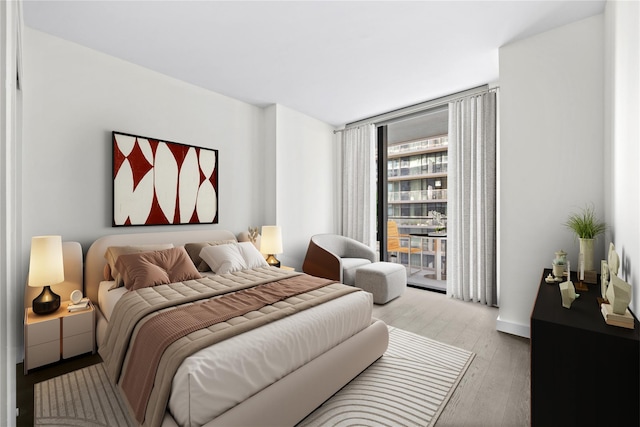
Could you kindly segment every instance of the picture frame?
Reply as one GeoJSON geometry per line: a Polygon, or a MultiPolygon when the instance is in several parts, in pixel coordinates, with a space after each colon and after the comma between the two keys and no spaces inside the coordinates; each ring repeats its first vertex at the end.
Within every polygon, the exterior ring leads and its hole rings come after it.
{"type": "Polygon", "coordinates": [[[218,224],[218,150],[184,144],[153,138],[113,131],[112,136],[112,148],[113,158],[112,169],[113,189],[112,194],[113,208],[112,227],[132,226],[195,224],[218,224]]]}

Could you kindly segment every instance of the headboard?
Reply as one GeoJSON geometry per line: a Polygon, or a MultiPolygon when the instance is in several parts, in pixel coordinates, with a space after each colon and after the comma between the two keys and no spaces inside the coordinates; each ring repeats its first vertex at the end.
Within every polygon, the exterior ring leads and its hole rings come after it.
{"type": "Polygon", "coordinates": [[[104,236],[93,242],[87,253],[85,261],[85,275],[84,280],[85,294],[94,304],[98,304],[98,291],[100,282],[104,280],[104,268],[106,264],[106,260],[104,256],[107,248],[111,246],[119,246],[153,244],[172,243],[176,246],[182,246],[186,243],[225,240],[236,240],[235,235],[231,231],[216,229],[214,230],[198,230],[163,232],[128,234],[117,234],[104,236]]]}

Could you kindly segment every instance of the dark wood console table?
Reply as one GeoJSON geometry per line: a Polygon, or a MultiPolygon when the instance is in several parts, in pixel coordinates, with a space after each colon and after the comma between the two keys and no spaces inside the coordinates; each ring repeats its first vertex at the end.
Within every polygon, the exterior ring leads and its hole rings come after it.
{"type": "Polygon", "coordinates": [[[633,330],[605,324],[596,299],[600,294],[600,284],[588,286],[589,292],[575,291],[581,295],[573,303],[570,309],[563,308],[558,283],[547,284],[544,279],[552,270],[544,269],[531,318],[531,426],[640,426],[640,325],[636,317],[633,330]]]}

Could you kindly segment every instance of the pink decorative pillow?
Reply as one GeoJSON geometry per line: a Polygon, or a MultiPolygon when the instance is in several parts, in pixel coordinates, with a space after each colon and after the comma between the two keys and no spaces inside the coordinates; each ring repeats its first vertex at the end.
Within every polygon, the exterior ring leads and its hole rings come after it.
{"type": "Polygon", "coordinates": [[[103,272],[103,276],[105,281],[109,281],[114,280],[111,273],[111,268],[109,264],[108,263],[104,265],[103,272]]]}
{"type": "Polygon", "coordinates": [[[119,256],[116,261],[116,267],[122,276],[125,287],[130,290],[194,279],[198,279],[202,277],[193,264],[184,247],[177,247],[177,248],[148,252],[125,254],[119,256]]]}
{"type": "Polygon", "coordinates": [[[146,252],[173,248],[174,244],[168,243],[166,244],[156,244],[128,246],[111,246],[107,248],[104,256],[109,266],[109,274],[110,278],[107,278],[106,267],[104,272],[105,280],[115,280],[115,284],[111,289],[123,286],[122,277],[116,266],[116,262],[119,256],[126,254],[146,252]]]}

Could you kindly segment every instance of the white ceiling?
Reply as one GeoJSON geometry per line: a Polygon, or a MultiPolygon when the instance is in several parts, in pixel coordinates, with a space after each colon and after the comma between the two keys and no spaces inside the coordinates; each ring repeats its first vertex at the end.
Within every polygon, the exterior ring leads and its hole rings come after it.
{"type": "Polygon", "coordinates": [[[24,0],[24,19],[27,26],[80,44],[213,91],[260,106],[278,103],[334,125],[340,125],[498,80],[498,48],[504,44],[603,12],[605,1],[282,1],[231,2],[211,1],[38,1],[24,0]]]}

